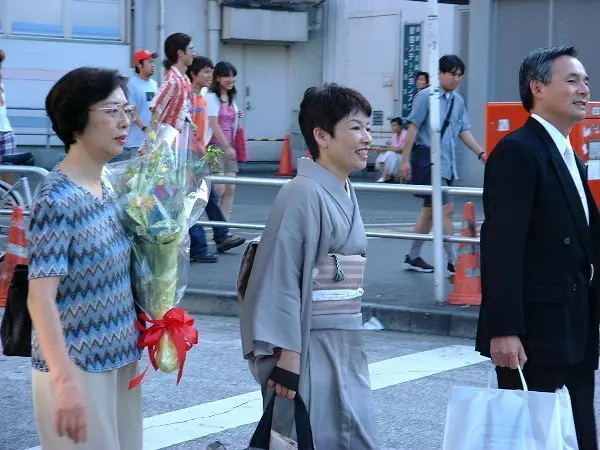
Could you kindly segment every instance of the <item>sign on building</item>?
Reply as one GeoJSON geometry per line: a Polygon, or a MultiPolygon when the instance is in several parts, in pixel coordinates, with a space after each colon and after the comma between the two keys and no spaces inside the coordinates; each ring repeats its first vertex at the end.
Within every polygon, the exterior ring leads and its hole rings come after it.
{"type": "Polygon", "coordinates": [[[417,73],[420,69],[421,51],[421,36],[422,24],[404,24],[403,72],[402,93],[402,117],[408,117],[412,106],[412,100],[417,91],[417,87],[416,83],[417,73]]]}

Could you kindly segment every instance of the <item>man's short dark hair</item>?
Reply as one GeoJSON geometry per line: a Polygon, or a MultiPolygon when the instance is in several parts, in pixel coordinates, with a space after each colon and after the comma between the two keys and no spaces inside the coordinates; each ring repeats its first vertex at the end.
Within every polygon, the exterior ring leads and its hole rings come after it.
{"type": "Polygon", "coordinates": [[[114,90],[121,87],[127,95],[126,79],[115,70],[87,67],[82,67],[71,71],[58,80],[52,88],[46,98],[45,105],[46,111],[52,123],[53,130],[63,142],[67,153],[72,144],[76,142],[77,134],[82,133],[88,124],[90,106],[104,100],[112,94],[114,90]]]}
{"type": "Polygon", "coordinates": [[[419,71],[417,74],[417,79],[421,76],[423,76],[424,77],[427,84],[429,84],[430,80],[429,73],[424,71],[419,71]]]}
{"type": "Polygon", "coordinates": [[[444,73],[451,73],[460,72],[463,76],[465,73],[465,65],[462,59],[456,55],[445,55],[440,58],[439,63],[439,72],[444,73]]]}
{"type": "Polygon", "coordinates": [[[207,68],[214,68],[214,64],[209,58],[202,56],[195,56],[193,59],[192,64],[188,67],[187,74],[190,79],[192,79],[192,75],[197,75],[202,69],[207,68]]]}
{"type": "Polygon", "coordinates": [[[317,160],[320,154],[318,145],[313,134],[314,129],[319,128],[334,136],[334,127],[343,119],[353,113],[362,112],[370,118],[372,111],[370,103],[364,96],[355,90],[332,83],[328,83],[321,87],[311,87],[306,90],[300,106],[299,119],[299,126],[313,160],[317,160]]]}
{"type": "Polygon", "coordinates": [[[163,63],[164,67],[167,69],[174,65],[178,62],[178,51],[180,50],[186,52],[188,46],[192,40],[190,36],[184,33],[175,33],[168,36],[164,44],[164,52],[166,57],[163,63]]]}
{"type": "Polygon", "coordinates": [[[533,51],[525,58],[520,67],[519,74],[519,88],[520,96],[523,106],[527,111],[531,111],[534,105],[534,98],[531,89],[531,81],[540,81],[545,85],[550,84],[554,68],[553,61],[561,56],[566,56],[577,57],[577,52],[573,46],[556,46],[549,48],[541,48],[533,51]]]}
{"type": "Polygon", "coordinates": [[[396,123],[400,126],[402,126],[403,122],[401,117],[396,117],[391,119],[390,123],[396,123]]]}
{"type": "Polygon", "coordinates": [[[5,59],[6,56],[4,51],[0,49],[0,63],[2,63],[5,59]]]}

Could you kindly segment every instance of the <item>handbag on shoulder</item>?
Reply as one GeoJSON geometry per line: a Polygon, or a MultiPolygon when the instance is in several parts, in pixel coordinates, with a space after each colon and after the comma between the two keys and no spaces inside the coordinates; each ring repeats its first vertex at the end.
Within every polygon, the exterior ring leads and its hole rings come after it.
{"type": "Polygon", "coordinates": [[[5,310],[0,327],[0,336],[3,348],[4,355],[9,356],[31,357],[31,346],[32,324],[27,305],[28,287],[28,265],[16,265],[8,291],[5,310]]]}

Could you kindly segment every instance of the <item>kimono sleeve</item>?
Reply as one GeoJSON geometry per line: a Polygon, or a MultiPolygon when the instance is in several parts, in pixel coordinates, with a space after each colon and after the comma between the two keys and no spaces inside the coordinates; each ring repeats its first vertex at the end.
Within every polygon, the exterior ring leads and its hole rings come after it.
{"type": "Polygon", "coordinates": [[[261,237],[241,309],[240,320],[244,357],[251,358],[273,354],[277,347],[301,353],[302,347],[302,313],[308,299],[303,298],[302,282],[305,265],[314,263],[322,234],[319,202],[314,200],[309,193],[295,192],[288,190],[288,195],[280,196],[275,202],[266,228],[261,237]]]}
{"type": "Polygon", "coordinates": [[[63,277],[69,274],[69,248],[71,240],[71,234],[68,229],[68,214],[67,209],[61,203],[53,201],[45,197],[41,197],[33,205],[28,234],[28,254],[29,260],[28,279],[33,279],[49,277],[63,277]]]}

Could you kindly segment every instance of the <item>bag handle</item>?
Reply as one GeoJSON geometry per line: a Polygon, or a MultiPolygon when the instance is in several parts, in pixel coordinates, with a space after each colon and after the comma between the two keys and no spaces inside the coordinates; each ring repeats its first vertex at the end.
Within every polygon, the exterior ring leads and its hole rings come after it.
{"type": "MultiPolygon", "coordinates": [[[[296,391],[294,402],[294,416],[296,428],[297,440],[299,450],[315,450],[313,437],[309,414],[303,399],[297,391],[299,383],[299,376],[278,367],[275,367],[270,377],[274,381],[296,391]]],[[[250,448],[255,448],[268,450],[270,445],[273,414],[276,396],[274,391],[254,433],[250,441],[250,448]]]]}
{"type": "MultiPolygon", "coordinates": [[[[496,365],[492,365],[492,367],[489,373],[488,377],[488,381],[487,388],[491,390],[492,380],[493,380],[496,373],[495,368],[496,370],[496,365]]],[[[521,368],[522,367],[518,366],[518,371],[522,384],[523,390],[524,392],[528,392],[528,387],[521,368]]]]}

